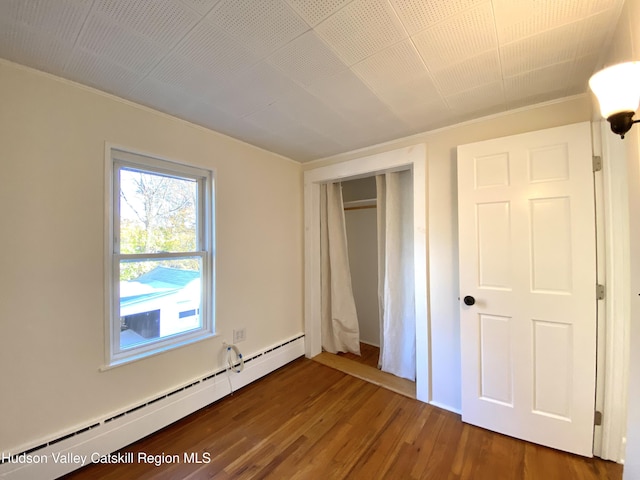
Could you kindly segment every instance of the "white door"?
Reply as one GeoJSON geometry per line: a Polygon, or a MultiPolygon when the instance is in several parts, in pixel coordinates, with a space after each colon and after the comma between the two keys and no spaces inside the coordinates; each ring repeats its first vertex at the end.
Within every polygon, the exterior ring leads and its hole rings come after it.
{"type": "Polygon", "coordinates": [[[536,443],[586,456],[592,456],[594,416],[596,341],[596,265],[594,197],[590,125],[586,122],[577,124],[471,144],[458,147],[458,184],[462,375],[462,420],[468,423],[536,443]]]}

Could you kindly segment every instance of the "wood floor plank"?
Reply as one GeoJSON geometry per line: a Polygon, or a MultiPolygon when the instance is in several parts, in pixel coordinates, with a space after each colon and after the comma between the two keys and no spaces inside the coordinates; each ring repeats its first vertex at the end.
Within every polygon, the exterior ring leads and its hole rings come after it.
{"type": "Polygon", "coordinates": [[[346,359],[354,361],[361,364],[369,366],[373,368],[377,368],[380,352],[380,348],[366,343],[360,342],[360,354],[359,356],[349,352],[344,352],[337,353],[338,356],[346,359]]]}
{"type": "Polygon", "coordinates": [[[415,383],[403,378],[381,371],[376,368],[357,362],[355,362],[343,356],[323,352],[313,358],[313,360],[322,364],[336,369],[348,374],[377,385],[381,386],[400,394],[415,399],[416,397],[416,388],[415,383]]]}
{"type": "Polygon", "coordinates": [[[91,465],[67,475],[65,479],[214,479],[218,480],[259,479],[366,479],[545,480],[621,480],[622,467],[611,462],[580,457],[531,444],[462,423],[459,416],[385,389],[314,361],[301,358],[262,379],[122,450],[133,452],[180,454],[194,452],[211,454],[211,463],[191,464],[183,462],[158,466],[143,463],[91,465]]]}

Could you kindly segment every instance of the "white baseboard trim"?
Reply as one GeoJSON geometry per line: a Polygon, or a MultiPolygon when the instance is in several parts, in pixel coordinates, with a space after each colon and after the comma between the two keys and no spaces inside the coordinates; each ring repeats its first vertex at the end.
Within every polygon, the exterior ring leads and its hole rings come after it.
{"type": "MultiPolygon", "coordinates": [[[[78,433],[54,440],[42,447],[17,455],[13,452],[0,452],[0,478],[9,480],[54,479],[66,474],[83,466],[82,460],[87,464],[126,446],[230,394],[229,379],[224,369],[176,391],[162,397],[154,399],[143,405],[134,407],[125,413],[105,419],[78,433]],[[78,456],[71,459],[64,454],[78,456]],[[62,462],[63,458],[69,462],[62,462]]],[[[300,335],[254,355],[245,357],[245,366],[241,373],[229,373],[234,392],[305,354],[305,342],[304,335],[300,335]]]]}
{"type": "Polygon", "coordinates": [[[461,415],[461,410],[455,408],[448,405],[433,401],[428,401],[429,404],[442,409],[445,410],[449,411],[456,414],[461,415]]]}

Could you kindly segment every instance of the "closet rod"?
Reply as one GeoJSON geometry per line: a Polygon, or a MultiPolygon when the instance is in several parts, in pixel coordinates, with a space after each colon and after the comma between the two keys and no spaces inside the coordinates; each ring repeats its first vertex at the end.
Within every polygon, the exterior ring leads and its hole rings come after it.
{"type": "Polygon", "coordinates": [[[349,201],[344,201],[343,206],[344,211],[362,209],[372,208],[376,208],[377,203],[376,198],[370,198],[366,199],[349,201]]]}
{"type": "Polygon", "coordinates": [[[364,205],[362,206],[358,206],[344,207],[344,211],[354,210],[365,209],[375,209],[376,207],[376,205],[364,205]]]}

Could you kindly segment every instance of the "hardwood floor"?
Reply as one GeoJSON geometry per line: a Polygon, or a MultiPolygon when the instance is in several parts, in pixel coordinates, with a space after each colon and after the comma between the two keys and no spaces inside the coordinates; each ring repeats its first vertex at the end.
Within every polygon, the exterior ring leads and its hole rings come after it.
{"type": "Polygon", "coordinates": [[[600,479],[621,480],[622,467],[610,462],[579,457],[520,441],[464,424],[457,415],[403,396],[304,358],[300,358],[281,369],[155,434],[125,448],[124,452],[152,454],[179,455],[180,463],[164,463],[159,466],[137,462],[128,465],[94,464],[63,478],[69,479],[312,479],[468,479],[585,480],[600,479]],[[201,459],[210,454],[210,464],[186,463],[183,459],[185,454],[199,453],[201,459]]]}
{"type": "Polygon", "coordinates": [[[358,362],[350,359],[341,354],[337,355],[324,352],[314,357],[313,360],[327,366],[331,367],[358,378],[414,399],[416,398],[416,383],[379,370],[377,367],[373,367],[363,362],[358,362]]]}
{"type": "Polygon", "coordinates": [[[346,359],[377,369],[378,365],[378,360],[380,352],[380,348],[375,346],[360,342],[360,356],[350,353],[338,353],[337,355],[346,359]]]}

